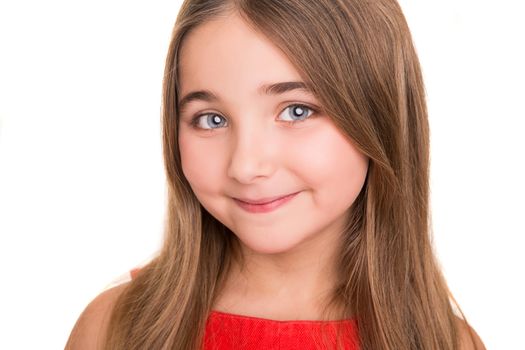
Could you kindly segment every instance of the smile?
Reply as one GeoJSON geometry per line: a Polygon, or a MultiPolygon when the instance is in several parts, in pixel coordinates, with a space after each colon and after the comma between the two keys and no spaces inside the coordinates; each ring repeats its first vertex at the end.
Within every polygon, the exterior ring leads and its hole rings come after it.
{"type": "Polygon", "coordinates": [[[271,201],[270,202],[255,204],[244,202],[238,199],[234,198],[234,201],[243,209],[251,213],[266,213],[274,210],[288,202],[296,196],[300,192],[295,192],[297,193],[290,194],[271,201]]]}

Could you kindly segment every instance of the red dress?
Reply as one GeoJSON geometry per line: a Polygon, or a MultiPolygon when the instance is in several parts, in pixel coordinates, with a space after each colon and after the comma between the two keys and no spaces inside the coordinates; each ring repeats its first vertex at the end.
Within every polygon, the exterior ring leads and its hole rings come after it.
{"type": "MultiPolygon", "coordinates": [[[[205,330],[203,350],[322,350],[335,349],[336,339],[336,333],[339,328],[342,345],[341,349],[348,350],[359,350],[358,331],[358,326],[356,318],[334,321],[319,321],[307,320],[283,321],[233,314],[212,310],[208,317],[205,330]],[[326,334],[325,343],[322,337],[322,333],[326,334]]],[[[140,269],[133,269],[130,274],[133,279],[140,269]]]]}
{"type": "Polygon", "coordinates": [[[343,345],[340,349],[351,350],[359,350],[358,341],[357,320],[353,319],[334,321],[280,321],[262,318],[225,313],[212,310],[208,318],[205,333],[203,350],[294,350],[335,349],[336,331],[339,325],[341,332],[341,341],[343,345]],[[321,326],[325,327],[327,343],[322,343],[321,332],[321,326]]]}

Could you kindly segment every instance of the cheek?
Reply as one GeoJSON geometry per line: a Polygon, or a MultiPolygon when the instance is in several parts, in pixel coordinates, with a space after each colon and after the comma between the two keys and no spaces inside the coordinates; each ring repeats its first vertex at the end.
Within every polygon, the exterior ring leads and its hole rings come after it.
{"type": "Polygon", "coordinates": [[[220,181],[222,177],[220,171],[222,162],[220,158],[221,154],[217,153],[217,149],[212,149],[199,139],[185,136],[182,133],[179,137],[179,144],[181,159],[182,170],[186,178],[195,192],[205,192],[216,191],[220,186],[220,181]]]}
{"type": "Polygon", "coordinates": [[[295,158],[294,164],[301,168],[295,169],[306,183],[305,185],[312,189],[315,193],[316,204],[320,206],[328,205],[333,206],[350,206],[358,195],[364,183],[368,167],[368,158],[359,151],[334,125],[328,123],[315,130],[299,147],[294,147],[294,152],[290,155],[295,158]]]}

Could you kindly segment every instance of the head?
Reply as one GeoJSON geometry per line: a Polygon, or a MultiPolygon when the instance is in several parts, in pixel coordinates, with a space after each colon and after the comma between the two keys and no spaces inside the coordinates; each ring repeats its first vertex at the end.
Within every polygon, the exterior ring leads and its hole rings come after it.
{"type": "MultiPolygon", "coordinates": [[[[429,134],[423,83],[419,63],[404,16],[396,1],[320,0],[190,0],[182,3],[166,61],[163,101],[163,140],[169,199],[165,242],[158,258],[149,265],[122,299],[140,296],[145,306],[135,314],[136,325],[129,324],[128,335],[134,335],[137,348],[165,344],[178,348],[193,348],[201,338],[207,315],[234,256],[242,259],[243,248],[267,254],[285,254],[332,238],[338,242],[338,284],[332,298],[358,317],[362,349],[452,349],[454,330],[447,288],[434,259],[430,242],[428,202],[429,134]],[[235,199],[253,200],[297,193],[289,202],[266,214],[244,211],[235,199]]],[[[125,316],[121,308],[112,319],[115,326],[125,316]]]]}
{"type": "Polygon", "coordinates": [[[363,187],[368,167],[368,158],[355,146],[347,133],[339,129],[330,116],[325,113],[320,102],[304,81],[304,72],[299,73],[284,53],[266,37],[255,30],[236,12],[206,22],[189,33],[180,47],[178,70],[178,143],[181,163],[180,167],[193,192],[203,208],[233,233],[247,249],[265,254],[284,254],[310,244],[326,244],[328,236],[342,233],[349,216],[350,207],[363,187]],[[265,213],[248,211],[239,205],[238,199],[255,201],[295,193],[294,199],[276,209],[265,213]]]}

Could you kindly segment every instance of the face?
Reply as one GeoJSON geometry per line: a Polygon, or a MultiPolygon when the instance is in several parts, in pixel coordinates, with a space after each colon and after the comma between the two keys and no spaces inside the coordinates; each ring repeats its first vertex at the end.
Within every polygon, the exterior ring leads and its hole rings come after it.
{"type": "Polygon", "coordinates": [[[338,234],[345,224],[349,209],[363,186],[369,161],[334,124],[328,116],[321,113],[319,103],[313,95],[305,90],[296,88],[299,84],[280,85],[283,89],[264,89],[271,84],[286,82],[302,82],[300,75],[282,52],[267,39],[250,28],[237,16],[207,22],[197,28],[184,39],[179,56],[179,103],[179,143],[183,172],[196,196],[204,208],[238,237],[243,247],[259,253],[272,254],[290,252],[303,246],[320,243],[338,234]],[[255,200],[295,193],[293,197],[284,203],[278,201],[268,205],[251,206],[256,212],[245,209],[236,199],[255,200]],[[205,89],[206,93],[191,94],[205,89]],[[282,204],[270,210],[277,202],[282,204]]]}

